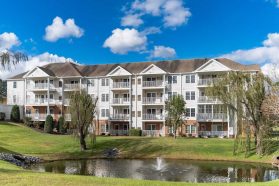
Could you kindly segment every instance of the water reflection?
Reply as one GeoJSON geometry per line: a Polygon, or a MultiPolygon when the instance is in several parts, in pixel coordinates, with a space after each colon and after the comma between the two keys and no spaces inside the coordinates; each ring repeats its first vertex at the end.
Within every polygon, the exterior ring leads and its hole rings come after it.
{"type": "Polygon", "coordinates": [[[198,182],[255,182],[275,180],[279,178],[279,170],[268,165],[258,164],[229,163],[223,162],[201,161],[175,160],[167,160],[160,158],[156,159],[140,160],[117,159],[111,160],[104,159],[92,160],[61,161],[60,161],[34,165],[30,169],[41,172],[49,172],[84,175],[92,175],[100,177],[114,177],[140,179],[155,180],[175,181],[198,182]]]}

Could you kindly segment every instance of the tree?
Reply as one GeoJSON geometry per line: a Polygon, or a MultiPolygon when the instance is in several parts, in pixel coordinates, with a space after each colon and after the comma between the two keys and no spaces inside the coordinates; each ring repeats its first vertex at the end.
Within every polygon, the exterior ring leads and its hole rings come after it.
{"type": "Polygon", "coordinates": [[[53,130],[54,122],[53,121],[53,117],[51,115],[47,115],[44,127],[44,132],[49,133],[51,133],[53,130]]]}
{"type": "Polygon", "coordinates": [[[62,116],[60,116],[58,120],[58,129],[60,133],[65,133],[66,131],[64,130],[66,130],[64,117],[62,116]]]}
{"type": "Polygon", "coordinates": [[[0,79],[0,104],[6,96],[7,92],[7,82],[0,79]]]}
{"type": "Polygon", "coordinates": [[[90,95],[87,94],[86,91],[82,90],[81,91],[77,91],[73,93],[70,97],[70,105],[71,123],[72,127],[74,130],[74,135],[79,137],[81,150],[83,151],[87,149],[85,138],[88,136],[89,132],[89,127],[92,127],[94,133],[95,130],[93,125],[92,124],[94,118],[96,113],[97,98],[94,102],[90,95]]]}
{"type": "Polygon", "coordinates": [[[210,96],[217,96],[228,108],[230,113],[236,113],[237,118],[237,122],[236,126],[237,130],[235,137],[234,153],[235,155],[239,148],[239,144],[245,144],[245,149],[247,156],[250,151],[250,137],[251,129],[253,129],[257,155],[263,155],[263,145],[262,141],[264,137],[267,132],[266,127],[267,123],[261,109],[262,105],[267,93],[266,91],[266,87],[268,84],[271,88],[273,86],[271,80],[263,75],[262,73],[258,73],[254,74],[242,72],[230,72],[222,76],[221,80],[214,82],[213,86],[207,88],[206,93],[210,96]],[[246,138],[245,142],[241,141],[246,138]]]}
{"type": "Polygon", "coordinates": [[[185,115],[186,107],[185,109],[186,103],[184,100],[183,96],[179,95],[175,95],[177,96],[172,96],[168,101],[167,99],[165,108],[166,112],[166,125],[170,126],[173,128],[174,132],[174,138],[176,138],[176,133],[178,128],[181,127],[184,121],[183,120],[183,116],[185,115]]]}
{"type": "Polygon", "coordinates": [[[12,52],[8,50],[4,50],[6,51],[0,51],[0,68],[1,66],[4,70],[7,69],[11,69],[9,68],[13,65],[15,65],[23,61],[28,61],[28,56],[21,52],[12,52]]]}
{"type": "Polygon", "coordinates": [[[11,116],[10,117],[11,121],[18,122],[20,121],[20,110],[18,105],[13,105],[11,112],[11,116]]]}

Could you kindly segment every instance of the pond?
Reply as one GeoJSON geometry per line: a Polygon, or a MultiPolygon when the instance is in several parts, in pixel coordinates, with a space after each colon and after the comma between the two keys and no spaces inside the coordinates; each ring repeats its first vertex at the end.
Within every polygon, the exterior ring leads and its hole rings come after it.
{"type": "Polygon", "coordinates": [[[278,168],[274,168],[270,165],[266,164],[244,163],[227,162],[213,161],[175,160],[158,158],[156,159],[105,159],[57,161],[32,165],[30,169],[40,172],[49,172],[70,174],[87,175],[102,177],[109,177],[126,178],[150,180],[174,181],[189,182],[258,182],[269,181],[279,179],[279,172],[278,168]]]}

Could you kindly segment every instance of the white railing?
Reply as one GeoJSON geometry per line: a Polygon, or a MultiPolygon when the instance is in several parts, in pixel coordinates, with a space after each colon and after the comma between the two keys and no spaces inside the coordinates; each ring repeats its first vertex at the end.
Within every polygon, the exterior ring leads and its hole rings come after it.
{"type": "Polygon", "coordinates": [[[130,101],[129,98],[113,98],[112,103],[113,104],[129,104],[130,101]]]}
{"type": "Polygon", "coordinates": [[[223,136],[221,137],[226,136],[228,137],[228,131],[199,131],[199,135],[204,136],[218,136],[220,137],[223,136]]]}
{"type": "Polygon", "coordinates": [[[127,135],[129,134],[129,131],[127,130],[110,130],[110,135],[115,135],[117,136],[120,135],[118,136],[127,135]]]}
{"type": "Polygon", "coordinates": [[[36,89],[48,89],[48,84],[46,83],[35,83],[35,85],[31,88],[36,89]]]}
{"type": "Polygon", "coordinates": [[[163,81],[161,80],[157,80],[155,81],[143,81],[143,87],[162,87],[163,85],[163,81]]]}
{"type": "Polygon", "coordinates": [[[49,99],[49,100],[45,98],[46,99],[39,99],[31,100],[27,100],[27,104],[32,105],[32,104],[35,105],[45,105],[49,103],[50,104],[62,104],[62,101],[54,99],[49,99]]]}
{"type": "Polygon", "coordinates": [[[143,97],[142,102],[144,104],[160,104],[164,103],[163,100],[163,98],[161,97],[143,97]]]}
{"type": "Polygon", "coordinates": [[[64,105],[70,105],[70,99],[64,99],[64,105]]]}
{"type": "Polygon", "coordinates": [[[146,120],[163,120],[164,119],[163,115],[155,114],[143,114],[143,118],[141,119],[146,120]]]}
{"type": "Polygon", "coordinates": [[[160,136],[160,130],[142,130],[142,136],[153,136],[151,137],[156,136],[160,136]]]}
{"type": "Polygon", "coordinates": [[[129,120],[130,116],[129,114],[115,114],[111,116],[111,119],[114,120],[129,120]]]}
{"type": "Polygon", "coordinates": [[[204,96],[199,96],[198,101],[200,103],[221,103],[221,102],[218,98],[218,97],[204,96]]]}
{"type": "Polygon", "coordinates": [[[198,84],[199,85],[212,85],[212,84],[217,82],[221,80],[221,78],[208,78],[206,79],[199,79],[198,84]]]}
{"type": "Polygon", "coordinates": [[[113,88],[129,88],[130,87],[130,83],[128,82],[114,82],[113,84],[113,88]]]}
{"type": "Polygon", "coordinates": [[[212,113],[214,114],[210,113],[198,113],[197,116],[197,120],[201,121],[208,120],[218,120],[227,121],[227,114],[225,113],[212,113]]]}
{"type": "Polygon", "coordinates": [[[27,117],[29,117],[34,121],[44,121],[46,118],[46,114],[26,114],[27,117]]]}
{"type": "Polygon", "coordinates": [[[71,121],[71,114],[64,114],[65,120],[67,121],[71,121]]]}
{"type": "Polygon", "coordinates": [[[80,85],[81,84],[64,84],[64,90],[79,90],[81,88],[80,85]]]}

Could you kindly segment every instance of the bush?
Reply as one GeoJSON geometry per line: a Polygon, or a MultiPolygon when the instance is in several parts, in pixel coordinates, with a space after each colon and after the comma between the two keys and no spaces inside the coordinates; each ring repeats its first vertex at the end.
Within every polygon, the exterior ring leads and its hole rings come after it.
{"type": "Polygon", "coordinates": [[[31,127],[33,123],[32,122],[31,120],[33,119],[30,117],[24,117],[23,122],[24,120],[24,124],[30,127],[31,127]]]}
{"type": "Polygon", "coordinates": [[[5,113],[1,112],[0,113],[0,121],[6,120],[5,119],[5,113]]]}
{"type": "Polygon", "coordinates": [[[14,105],[12,108],[11,113],[11,118],[10,116],[11,121],[18,122],[20,121],[20,113],[19,106],[18,105],[14,105]]]}
{"type": "Polygon", "coordinates": [[[53,130],[53,124],[54,126],[53,117],[50,115],[49,114],[46,118],[45,124],[44,127],[44,132],[49,133],[51,133],[53,130]]]}
{"type": "Polygon", "coordinates": [[[58,128],[59,132],[63,134],[67,132],[66,129],[67,131],[67,124],[66,124],[63,116],[61,116],[58,121],[58,128]]]}
{"type": "Polygon", "coordinates": [[[129,132],[129,136],[141,136],[142,135],[142,131],[139,129],[130,129],[129,132]]]}

